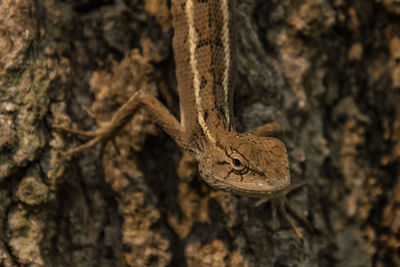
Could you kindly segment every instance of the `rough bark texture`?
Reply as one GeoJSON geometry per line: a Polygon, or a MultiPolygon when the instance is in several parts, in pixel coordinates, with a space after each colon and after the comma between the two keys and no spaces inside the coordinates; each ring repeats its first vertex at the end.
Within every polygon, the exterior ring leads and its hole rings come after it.
{"type": "Polygon", "coordinates": [[[0,217],[2,224],[0,232],[0,266],[343,266],[400,266],[400,23],[400,5],[398,0],[367,0],[359,1],[329,0],[239,0],[237,13],[238,51],[238,82],[235,99],[235,118],[240,130],[247,130],[266,122],[278,121],[284,130],[283,138],[289,151],[293,182],[308,181],[307,186],[289,195],[288,202],[296,211],[305,215],[315,228],[312,233],[298,221],[305,240],[300,240],[284,220],[275,231],[271,226],[271,209],[269,203],[256,207],[256,199],[233,196],[208,188],[187,161],[180,161],[181,153],[173,141],[148,120],[144,112],[139,112],[112,142],[89,149],[71,161],[65,160],[60,153],[85,141],[53,130],[50,124],[64,124],[74,128],[89,130],[110,118],[112,113],[136,90],[142,87],[158,96],[172,112],[179,114],[171,42],[173,34],[168,0],[0,0],[0,217]],[[96,119],[91,118],[82,106],[91,110],[96,119]]]}

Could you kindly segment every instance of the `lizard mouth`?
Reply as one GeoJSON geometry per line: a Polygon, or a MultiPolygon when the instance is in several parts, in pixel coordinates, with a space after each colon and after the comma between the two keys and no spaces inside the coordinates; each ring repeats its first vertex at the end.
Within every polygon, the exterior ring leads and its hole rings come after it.
{"type": "MultiPolygon", "coordinates": [[[[284,183],[281,185],[272,185],[260,183],[254,183],[232,182],[225,182],[225,191],[235,194],[244,196],[265,198],[268,199],[273,198],[280,197],[284,195],[289,191],[290,191],[292,187],[290,183],[284,183]]],[[[286,181],[290,181],[290,178],[286,180],[286,181]]]]}

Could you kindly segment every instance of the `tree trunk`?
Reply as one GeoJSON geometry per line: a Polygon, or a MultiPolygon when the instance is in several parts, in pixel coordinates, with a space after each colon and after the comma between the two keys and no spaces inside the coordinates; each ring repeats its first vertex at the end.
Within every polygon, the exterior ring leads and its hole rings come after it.
{"type": "Polygon", "coordinates": [[[306,216],[313,229],[295,220],[304,238],[300,239],[282,217],[278,227],[274,227],[269,202],[256,207],[257,199],[235,196],[211,189],[202,181],[193,165],[180,159],[182,154],[176,144],[141,111],[109,142],[97,145],[68,160],[62,152],[88,141],[53,129],[51,124],[61,124],[75,129],[92,130],[107,120],[137,89],[145,89],[156,95],[175,115],[179,114],[172,46],[172,32],[169,0],[47,0],[0,0],[0,216],[2,223],[0,234],[0,266],[313,266],[400,266],[400,167],[400,6],[397,0],[344,1],[340,0],[238,0],[235,22],[238,40],[237,85],[235,99],[235,121],[239,130],[245,131],[270,121],[279,122],[283,130],[282,138],[287,146],[293,183],[307,181],[308,185],[289,194],[287,203],[298,213],[306,216]]]}

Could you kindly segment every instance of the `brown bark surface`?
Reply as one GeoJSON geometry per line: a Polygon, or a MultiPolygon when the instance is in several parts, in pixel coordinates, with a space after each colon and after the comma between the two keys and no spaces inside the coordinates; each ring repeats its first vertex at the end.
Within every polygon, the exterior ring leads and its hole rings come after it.
{"type": "Polygon", "coordinates": [[[279,228],[273,229],[270,204],[255,206],[257,199],[234,196],[210,189],[200,178],[194,165],[181,160],[181,153],[176,144],[140,111],[112,141],[87,150],[71,160],[64,159],[61,153],[88,140],[52,130],[51,124],[61,124],[77,129],[92,130],[105,121],[138,89],[143,88],[157,96],[175,114],[179,113],[173,57],[171,19],[168,0],[0,0],[0,221],[0,266],[331,266],[400,266],[400,5],[398,0],[367,0],[359,1],[329,0],[237,0],[238,71],[235,104],[235,119],[240,131],[244,131],[274,120],[280,123],[289,154],[292,182],[308,181],[308,186],[291,193],[287,201],[295,211],[306,216],[315,229],[311,232],[298,221],[304,240],[299,239],[286,221],[280,220],[279,228]]]}

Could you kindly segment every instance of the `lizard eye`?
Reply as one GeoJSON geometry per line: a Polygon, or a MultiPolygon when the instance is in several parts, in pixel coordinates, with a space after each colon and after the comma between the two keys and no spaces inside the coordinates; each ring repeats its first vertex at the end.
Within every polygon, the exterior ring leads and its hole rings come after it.
{"type": "Polygon", "coordinates": [[[232,158],[232,163],[234,167],[240,167],[242,164],[240,160],[241,159],[234,158],[233,160],[232,158]]]}
{"type": "Polygon", "coordinates": [[[231,156],[230,154],[231,160],[231,164],[233,168],[233,169],[240,172],[247,168],[244,160],[241,155],[237,154],[232,154],[231,156]]]}

